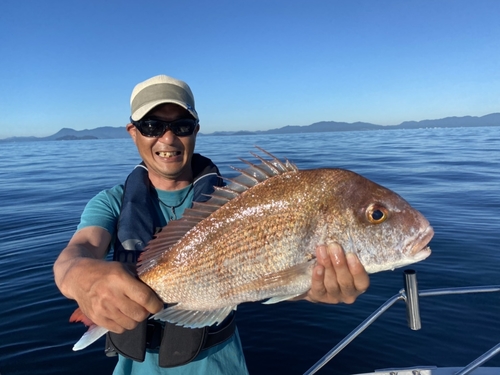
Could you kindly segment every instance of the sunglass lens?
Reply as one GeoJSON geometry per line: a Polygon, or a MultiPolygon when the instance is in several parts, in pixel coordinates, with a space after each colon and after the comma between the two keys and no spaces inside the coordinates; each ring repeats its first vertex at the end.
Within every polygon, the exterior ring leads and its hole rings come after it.
{"type": "Polygon", "coordinates": [[[150,120],[145,120],[140,123],[140,127],[139,129],[141,133],[145,136],[150,137],[159,137],[163,135],[165,131],[165,123],[161,122],[162,121],[150,120]]]}
{"type": "Polygon", "coordinates": [[[196,125],[196,124],[195,120],[189,119],[180,119],[175,121],[170,124],[170,128],[175,135],[180,136],[187,136],[192,134],[196,125]]]}

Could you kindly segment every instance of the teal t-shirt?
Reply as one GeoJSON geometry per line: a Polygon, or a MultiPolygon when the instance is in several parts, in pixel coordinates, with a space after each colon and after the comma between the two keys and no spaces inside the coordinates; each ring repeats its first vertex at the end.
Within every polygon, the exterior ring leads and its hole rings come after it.
{"type": "MultiPolygon", "coordinates": [[[[117,185],[112,188],[107,190],[103,190],[88,202],[81,216],[81,219],[77,229],[79,230],[89,226],[97,226],[105,229],[114,237],[120,212],[124,186],[122,185],[117,185]]],[[[161,211],[159,215],[162,226],[165,226],[169,220],[181,217],[185,209],[192,206],[193,193],[192,184],[182,189],[174,191],[168,191],[156,189],[158,195],[159,205],[161,211]]]]}
{"type": "MultiPolygon", "coordinates": [[[[172,368],[159,368],[158,363],[158,352],[147,350],[144,362],[137,362],[119,355],[119,359],[114,371],[113,375],[213,375],[248,375],[247,369],[238,331],[236,330],[234,335],[226,341],[214,347],[201,351],[195,360],[185,365],[172,368]]],[[[89,201],[83,212],[77,230],[94,225],[105,229],[115,238],[117,222],[119,217],[124,185],[117,185],[110,189],[102,191],[89,201]]],[[[191,186],[175,191],[165,191],[157,189],[161,214],[162,226],[166,225],[169,220],[181,217],[185,209],[192,206],[193,190],[191,186]]]]}

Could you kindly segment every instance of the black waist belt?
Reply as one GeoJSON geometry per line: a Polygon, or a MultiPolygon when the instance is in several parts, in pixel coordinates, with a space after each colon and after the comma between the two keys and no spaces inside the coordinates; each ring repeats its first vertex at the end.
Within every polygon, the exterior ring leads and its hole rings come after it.
{"type": "MultiPolygon", "coordinates": [[[[234,334],[236,327],[234,311],[230,316],[223,321],[220,326],[211,327],[215,331],[209,331],[204,344],[201,350],[207,349],[217,345],[227,340],[234,334]]],[[[150,320],[147,326],[146,345],[146,349],[155,350],[159,350],[163,335],[164,328],[162,321],[150,320]]]]}

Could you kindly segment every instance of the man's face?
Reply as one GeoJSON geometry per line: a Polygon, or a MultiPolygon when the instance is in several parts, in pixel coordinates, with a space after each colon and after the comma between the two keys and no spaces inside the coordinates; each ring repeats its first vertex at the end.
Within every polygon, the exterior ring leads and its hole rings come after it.
{"type": "MultiPolygon", "coordinates": [[[[144,137],[134,125],[128,124],[127,129],[137,147],[138,151],[149,171],[149,177],[154,186],[160,189],[169,190],[182,188],[192,182],[192,177],[191,161],[195,146],[196,135],[199,130],[199,124],[191,136],[177,136],[169,129],[165,134],[158,138],[144,137]]],[[[187,110],[175,104],[165,104],[155,108],[148,113],[145,117],[154,117],[169,122],[183,118],[192,118],[187,110]]]]}

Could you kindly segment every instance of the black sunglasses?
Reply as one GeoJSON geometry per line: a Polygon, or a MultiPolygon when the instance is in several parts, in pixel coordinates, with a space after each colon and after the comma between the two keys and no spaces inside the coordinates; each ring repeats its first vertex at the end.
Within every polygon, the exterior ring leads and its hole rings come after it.
{"type": "Polygon", "coordinates": [[[136,127],[143,136],[148,137],[153,137],[157,138],[163,136],[169,128],[176,136],[188,136],[192,135],[198,123],[197,120],[188,118],[183,118],[170,122],[165,121],[152,117],[151,117],[137,121],[130,119],[131,123],[136,127]]]}

